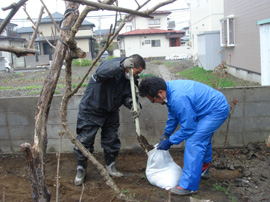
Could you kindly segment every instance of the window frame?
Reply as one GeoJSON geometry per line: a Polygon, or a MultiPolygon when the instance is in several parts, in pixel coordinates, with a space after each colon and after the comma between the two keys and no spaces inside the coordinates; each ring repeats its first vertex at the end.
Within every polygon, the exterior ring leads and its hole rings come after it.
{"type": "Polygon", "coordinates": [[[161,19],[159,18],[155,18],[153,19],[149,19],[148,22],[148,26],[154,26],[162,24],[161,23],[161,19]]]}
{"type": "Polygon", "coordinates": [[[159,39],[155,40],[151,40],[151,47],[161,47],[161,40],[159,39]],[[159,45],[157,46],[153,46],[153,41],[158,41],[159,43],[159,45]]]}
{"type": "Polygon", "coordinates": [[[220,45],[223,47],[234,47],[235,45],[235,19],[233,15],[229,16],[227,16],[227,17],[220,20],[221,27],[220,32],[220,45]]]}

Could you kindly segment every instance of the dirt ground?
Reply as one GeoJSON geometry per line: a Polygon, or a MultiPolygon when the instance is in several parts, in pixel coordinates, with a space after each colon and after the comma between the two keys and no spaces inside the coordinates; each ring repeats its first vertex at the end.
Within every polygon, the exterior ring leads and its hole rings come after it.
{"type": "MultiPolygon", "coordinates": [[[[254,143],[245,148],[231,149],[221,150],[223,149],[214,149],[213,160],[211,170],[211,178],[207,180],[201,180],[199,192],[191,197],[195,199],[201,199],[210,200],[214,202],[234,202],[238,201],[251,202],[263,202],[270,201],[270,174],[269,170],[270,162],[270,150],[265,143],[254,143]]],[[[134,151],[121,151],[119,157],[116,162],[117,168],[125,174],[123,178],[113,178],[119,189],[132,198],[142,202],[161,202],[168,201],[169,195],[167,191],[154,186],[149,183],[145,175],[147,156],[141,149],[134,151]]],[[[0,201],[31,201],[31,190],[29,178],[29,169],[26,163],[24,156],[20,154],[14,155],[0,154],[0,201]]],[[[72,152],[71,154],[61,154],[59,201],[79,201],[82,190],[82,187],[74,186],[74,179],[76,171],[76,160],[75,156],[72,152]]],[[[105,181],[94,166],[89,162],[87,174],[87,178],[85,183],[82,201],[113,202],[120,202],[109,187],[105,185],[105,181]]],[[[14,87],[34,85],[42,85],[48,70],[17,73],[10,73],[0,72],[0,86],[14,86],[14,87]]],[[[172,68],[168,68],[162,65],[154,65],[148,62],[147,69],[144,73],[154,73],[163,77],[165,80],[176,79],[175,72],[193,66],[192,61],[183,61],[172,68]]],[[[51,200],[55,201],[56,167],[57,163],[55,154],[48,154],[46,161],[46,179],[47,185],[51,192],[51,200]]],[[[0,90],[0,97],[29,96],[34,96],[29,94],[29,90],[0,90]]],[[[183,167],[183,151],[171,149],[170,152],[176,163],[183,167]]],[[[73,70],[73,78],[80,79],[88,69],[86,68],[77,68],[73,70]]],[[[171,202],[181,201],[184,202],[190,201],[190,196],[177,196],[171,195],[171,202]]],[[[102,153],[95,153],[94,156],[104,165],[102,153]]],[[[63,83],[64,71],[63,69],[59,83],[63,83]]],[[[79,93],[83,92],[85,88],[82,88],[79,93]]],[[[63,88],[61,88],[59,91],[63,93],[63,88]]]]}
{"type": "MultiPolygon", "coordinates": [[[[246,148],[238,149],[214,150],[212,166],[210,171],[211,177],[207,180],[201,180],[199,192],[191,197],[198,199],[210,200],[214,202],[244,201],[247,202],[267,202],[270,198],[270,185],[269,181],[270,177],[269,167],[270,163],[270,150],[266,147],[264,143],[259,144],[251,144],[246,148]]],[[[136,151],[121,151],[119,156],[116,162],[118,170],[124,172],[124,177],[120,178],[113,178],[119,189],[129,196],[141,202],[163,202],[168,201],[169,195],[167,191],[154,186],[149,183],[145,175],[147,156],[141,149],[136,151]]],[[[31,201],[31,191],[28,168],[24,156],[20,155],[0,155],[0,198],[5,198],[6,201],[31,201]]],[[[61,154],[60,169],[60,178],[59,201],[79,201],[82,190],[82,186],[74,186],[74,179],[76,171],[76,159],[74,154],[61,154]]],[[[113,192],[109,187],[105,185],[105,181],[93,165],[89,162],[82,200],[83,201],[110,202],[118,202],[123,201],[116,198],[113,192]]],[[[51,201],[55,201],[56,168],[57,162],[55,154],[48,154],[46,162],[46,179],[47,185],[51,192],[51,201]]],[[[170,152],[176,162],[182,167],[183,157],[183,151],[171,149],[170,152]]],[[[186,202],[190,202],[190,196],[179,196],[171,195],[171,202],[175,202],[179,201],[186,202]]],[[[93,154],[100,162],[104,164],[103,155],[99,153],[93,154]]]]}

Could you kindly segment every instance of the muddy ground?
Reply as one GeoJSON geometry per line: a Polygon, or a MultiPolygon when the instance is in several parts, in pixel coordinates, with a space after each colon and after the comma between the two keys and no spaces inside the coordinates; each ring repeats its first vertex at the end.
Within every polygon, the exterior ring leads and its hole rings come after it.
{"type": "MultiPolygon", "coordinates": [[[[213,160],[211,170],[211,178],[208,180],[201,180],[199,192],[191,197],[198,199],[207,199],[216,202],[242,201],[251,202],[270,201],[270,174],[269,170],[270,162],[270,151],[264,142],[256,144],[249,144],[247,148],[229,149],[224,150],[220,149],[214,150],[213,160]]],[[[119,189],[132,198],[142,202],[159,202],[168,201],[169,196],[168,192],[152,185],[147,180],[145,174],[147,155],[141,150],[134,151],[121,151],[120,155],[116,162],[117,168],[126,175],[121,178],[113,178],[119,189]]],[[[31,190],[29,178],[29,169],[26,163],[24,156],[20,154],[14,155],[0,154],[0,201],[31,201],[31,190]]],[[[82,187],[78,187],[74,185],[74,179],[76,171],[76,161],[75,156],[72,152],[71,154],[61,154],[59,201],[79,201],[82,190],[82,187]]],[[[89,163],[82,201],[113,202],[120,202],[109,187],[105,185],[105,181],[93,165],[89,163]]],[[[16,87],[34,85],[42,85],[48,70],[44,70],[33,72],[21,72],[10,73],[0,72],[0,86],[11,86],[16,87]]],[[[157,65],[147,62],[147,70],[143,73],[153,73],[163,77],[165,80],[176,79],[175,72],[194,66],[191,61],[179,61],[181,62],[173,67],[168,68],[162,65],[157,65]]],[[[55,201],[56,167],[57,163],[55,154],[48,154],[46,162],[46,179],[48,187],[51,192],[51,201],[55,201]]],[[[0,97],[29,96],[36,96],[38,95],[29,94],[29,90],[13,89],[15,90],[0,90],[0,97]]],[[[183,151],[171,149],[170,151],[176,163],[183,166],[183,151]]],[[[74,79],[80,79],[88,69],[86,68],[74,68],[73,73],[74,79]]],[[[171,202],[181,201],[183,202],[190,201],[190,196],[177,196],[171,195],[171,202]]],[[[95,157],[104,165],[102,153],[94,153],[95,157]]],[[[64,71],[63,69],[59,83],[64,83],[64,71]]],[[[63,92],[64,88],[61,88],[57,91],[63,92]]],[[[252,85],[247,82],[242,82],[246,85],[252,85]]],[[[83,92],[85,88],[82,88],[79,93],[83,92]]]]}
{"type": "MultiPolygon", "coordinates": [[[[201,180],[199,192],[191,197],[198,199],[205,199],[217,202],[241,201],[250,202],[265,202],[270,200],[269,184],[270,174],[269,170],[270,160],[270,150],[263,143],[256,145],[250,144],[248,148],[237,149],[215,150],[211,170],[211,178],[207,180],[201,180]]],[[[116,161],[118,170],[122,171],[126,175],[121,178],[113,178],[119,189],[132,198],[142,202],[163,202],[168,201],[169,195],[167,191],[154,186],[149,183],[145,175],[147,156],[141,149],[136,151],[121,151],[120,155],[116,161]]],[[[31,191],[28,168],[24,156],[20,155],[0,155],[0,199],[5,197],[5,201],[31,201],[31,191]]],[[[79,201],[82,190],[82,186],[74,186],[74,179],[76,171],[76,162],[74,154],[62,154],[60,164],[60,178],[59,201],[79,201]]],[[[83,201],[110,202],[110,201],[117,202],[123,201],[116,198],[113,192],[109,187],[105,185],[105,181],[93,165],[89,162],[82,200],[83,201]]],[[[51,201],[55,201],[56,181],[56,167],[57,163],[55,154],[48,154],[46,162],[46,179],[48,187],[52,194],[51,201]]],[[[170,152],[174,158],[175,162],[182,166],[184,152],[172,149],[170,152]]],[[[171,202],[186,202],[190,201],[190,196],[179,196],[171,195],[171,202]]],[[[100,153],[93,154],[100,162],[104,164],[103,157],[100,153]]]]}

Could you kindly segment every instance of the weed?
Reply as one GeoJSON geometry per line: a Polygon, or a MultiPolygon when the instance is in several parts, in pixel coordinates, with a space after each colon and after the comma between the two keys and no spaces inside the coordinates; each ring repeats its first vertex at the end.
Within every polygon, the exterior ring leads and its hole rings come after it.
{"type": "Polygon", "coordinates": [[[13,90],[15,88],[10,86],[5,87],[1,87],[0,85],[0,90],[13,90]]]}
{"type": "Polygon", "coordinates": [[[165,62],[164,65],[168,67],[173,67],[174,66],[174,62],[165,62]]]}
{"type": "Polygon", "coordinates": [[[152,74],[151,73],[149,74],[140,73],[139,76],[141,78],[143,78],[156,76],[158,75],[152,74]]]}
{"type": "Polygon", "coordinates": [[[164,198],[164,196],[163,192],[159,192],[159,196],[160,198],[164,198]]]}
{"type": "Polygon", "coordinates": [[[228,87],[232,87],[237,86],[237,83],[229,79],[227,79],[224,77],[220,78],[213,74],[213,71],[207,71],[200,67],[196,66],[196,67],[178,72],[177,75],[183,77],[203,83],[215,88],[228,87]]]}
{"type": "Polygon", "coordinates": [[[33,85],[30,86],[18,87],[15,89],[20,90],[29,90],[38,89],[42,89],[43,86],[33,85]]]}
{"type": "Polygon", "coordinates": [[[72,61],[72,65],[76,67],[82,66],[81,65],[80,59],[75,59],[72,61]]]}
{"type": "Polygon", "coordinates": [[[41,92],[41,90],[37,91],[33,91],[27,92],[27,95],[39,95],[41,92]]]}
{"type": "Polygon", "coordinates": [[[151,64],[154,64],[158,65],[163,64],[163,61],[159,60],[155,60],[151,61],[151,64]]]}
{"type": "Polygon", "coordinates": [[[15,75],[19,76],[23,76],[24,74],[21,72],[17,72],[19,73],[15,73],[15,75]]]}
{"type": "Polygon", "coordinates": [[[122,189],[122,191],[124,194],[128,194],[129,192],[129,190],[127,189],[122,189]]]}
{"type": "Polygon", "coordinates": [[[81,66],[83,67],[87,66],[91,66],[92,62],[93,61],[85,58],[81,60],[81,66]]]}
{"type": "Polygon", "coordinates": [[[231,202],[237,202],[237,199],[233,196],[229,195],[230,193],[229,192],[230,188],[230,184],[227,188],[220,186],[222,185],[214,184],[213,186],[214,190],[215,190],[225,193],[227,195],[228,195],[229,198],[231,202]]]}

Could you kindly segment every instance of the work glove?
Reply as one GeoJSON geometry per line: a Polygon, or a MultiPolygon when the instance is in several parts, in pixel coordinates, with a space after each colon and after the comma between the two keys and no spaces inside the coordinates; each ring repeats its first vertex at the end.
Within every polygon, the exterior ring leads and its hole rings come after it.
{"type": "Polygon", "coordinates": [[[161,137],[160,135],[160,141],[164,140],[169,139],[170,136],[171,135],[165,132],[161,137]]]}
{"type": "Polygon", "coordinates": [[[168,140],[170,139],[168,139],[164,140],[160,141],[160,142],[157,147],[158,150],[166,150],[170,149],[171,145],[174,145],[168,140]]]}
{"type": "Polygon", "coordinates": [[[122,65],[124,69],[129,68],[134,68],[134,61],[132,57],[128,57],[130,58],[126,58],[123,62],[122,65]]]}
{"type": "Polygon", "coordinates": [[[134,110],[133,103],[131,104],[131,108],[130,112],[134,120],[135,120],[135,118],[139,117],[142,107],[140,103],[136,103],[137,105],[137,111],[134,110]]]}

